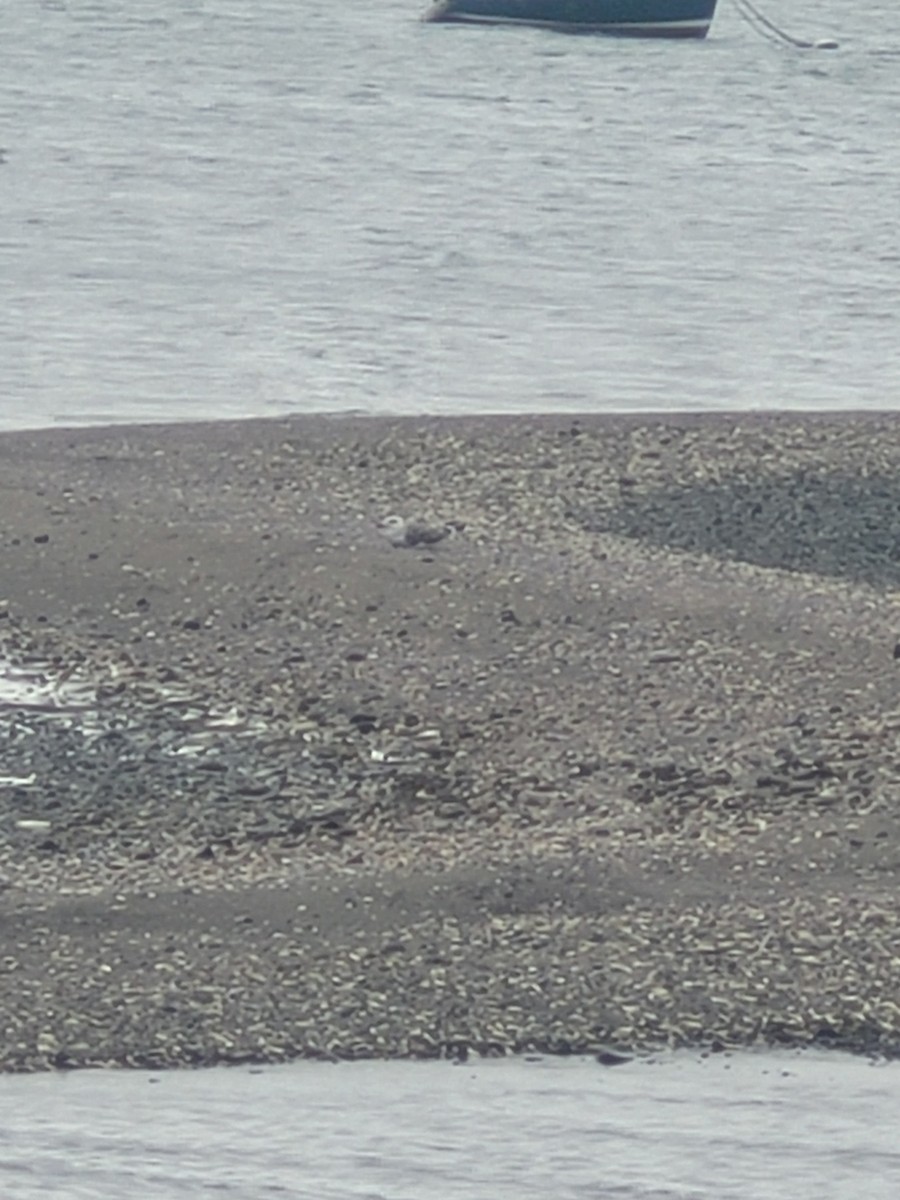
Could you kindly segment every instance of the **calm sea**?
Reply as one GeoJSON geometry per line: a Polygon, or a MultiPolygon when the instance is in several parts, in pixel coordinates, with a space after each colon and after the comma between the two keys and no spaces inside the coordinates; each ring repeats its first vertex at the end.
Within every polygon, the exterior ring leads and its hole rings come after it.
{"type": "Polygon", "coordinates": [[[900,1063],[874,1065],[833,1053],[719,1056],[678,1055],[606,1069],[589,1060],[495,1061],[457,1067],[442,1063],[301,1064],[254,1073],[239,1069],[164,1074],[87,1072],[61,1077],[0,1078],[0,1191],[6,1200],[175,1200],[215,1196],[238,1200],[588,1200],[895,1200],[900,1193],[897,1115],[900,1110],[900,1063]]]}
{"type": "Polygon", "coordinates": [[[873,0],[862,8],[834,0],[756,0],[767,16],[798,38],[836,37],[837,51],[798,51],[763,39],[723,0],[706,43],[628,42],[523,29],[472,30],[418,23],[425,0],[29,0],[3,5],[0,118],[0,427],[277,414],[306,411],[417,412],[779,407],[892,407],[900,402],[900,250],[896,220],[900,151],[900,56],[895,3],[873,0]]]}

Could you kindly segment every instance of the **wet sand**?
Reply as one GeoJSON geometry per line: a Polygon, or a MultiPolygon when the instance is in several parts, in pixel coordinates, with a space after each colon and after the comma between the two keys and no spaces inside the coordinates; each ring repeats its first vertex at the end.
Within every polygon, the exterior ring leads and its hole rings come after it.
{"type": "Polygon", "coordinates": [[[323,419],[11,434],[0,437],[3,500],[0,656],[7,682],[0,786],[3,1066],[14,1069],[111,1063],[157,1066],[313,1056],[426,1055],[764,1041],[896,1052],[900,1046],[897,820],[900,640],[900,425],[893,415],[665,418],[323,419]],[[393,547],[375,528],[390,512],[454,528],[434,547],[393,547]]]}

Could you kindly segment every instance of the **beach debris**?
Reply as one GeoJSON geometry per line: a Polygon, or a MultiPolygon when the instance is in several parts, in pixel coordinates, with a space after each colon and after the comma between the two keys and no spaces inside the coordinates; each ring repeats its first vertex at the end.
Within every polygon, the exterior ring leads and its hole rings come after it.
{"type": "Polygon", "coordinates": [[[441,541],[452,533],[455,527],[449,524],[433,525],[417,520],[409,520],[397,514],[390,514],[379,523],[379,532],[395,547],[413,547],[423,545],[433,545],[441,541]]]}
{"type": "Polygon", "coordinates": [[[0,709],[28,710],[61,715],[89,710],[93,705],[94,693],[90,684],[79,675],[77,663],[62,671],[50,663],[19,665],[0,657],[0,709]]]}
{"type": "MultiPolygon", "coordinates": [[[[62,668],[58,662],[31,657],[20,663],[0,655],[0,714],[14,713],[35,728],[43,722],[80,731],[88,742],[109,732],[113,726],[121,732],[140,725],[145,720],[168,721],[170,736],[160,748],[167,756],[198,756],[237,739],[252,739],[267,731],[269,722],[234,705],[227,707],[210,702],[186,681],[172,683],[150,677],[135,668],[113,662],[92,671],[78,660],[62,668]]],[[[0,775],[0,788],[33,786],[37,775],[0,775]]]]}
{"type": "Polygon", "coordinates": [[[29,787],[33,786],[37,779],[37,773],[33,772],[26,776],[22,776],[6,775],[0,776],[0,787],[29,787]]]}

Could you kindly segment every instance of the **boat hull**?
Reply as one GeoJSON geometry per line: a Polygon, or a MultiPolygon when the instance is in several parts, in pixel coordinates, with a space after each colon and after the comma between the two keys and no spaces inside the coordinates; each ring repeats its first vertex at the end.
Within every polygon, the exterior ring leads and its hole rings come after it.
{"type": "Polygon", "coordinates": [[[718,0],[439,0],[424,16],[425,21],[476,24],[519,24],[534,25],[574,32],[596,32],[621,36],[643,37],[704,38],[708,32],[718,0]]]}

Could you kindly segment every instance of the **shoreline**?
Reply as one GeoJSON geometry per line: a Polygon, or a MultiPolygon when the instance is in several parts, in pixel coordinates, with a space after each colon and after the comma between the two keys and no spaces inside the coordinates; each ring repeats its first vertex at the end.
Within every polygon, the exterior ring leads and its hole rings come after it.
{"type": "Polygon", "coordinates": [[[813,1044],[900,1056],[897,833],[900,601],[900,414],[758,412],[400,418],[332,415],[169,425],[93,427],[0,433],[4,507],[0,632],[0,713],[6,749],[0,783],[0,910],[5,944],[0,998],[7,1020],[0,1070],[119,1064],[151,1067],[318,1056],[420,1056],[690,1045],[813,1044]],[[376,533],[388,512],[454,527],[437,546],[395,547],[376,533]]]}
{"type": "Polygon", "coordinates": [[[591,429],[665,426],[688,429],[695,425],[735,425],[780,424],[785,422],[821,424],[873,422],[879,424],[900,419],[900,407],[870,408],[835,408],[655,409],[587,410],[521,411],[435,412],[422,414],[337,409],[258,416],[201,417],[182,420],[145,420],[8,427],[0,426],[0,439],[45,439],[50,441],[70,436],[103,439],[131,433],[165,437],[182,431],[195,435],[205,430],[220,433],[249,427],[262,434],[275,427],[296,430],[304,426],[311,428],[339,425],[355,426],[364,431],[367,426],[471,427],[501,425],[542,428],[554,426],[557,422],[582,424],[591,429]]]}

